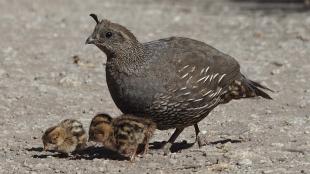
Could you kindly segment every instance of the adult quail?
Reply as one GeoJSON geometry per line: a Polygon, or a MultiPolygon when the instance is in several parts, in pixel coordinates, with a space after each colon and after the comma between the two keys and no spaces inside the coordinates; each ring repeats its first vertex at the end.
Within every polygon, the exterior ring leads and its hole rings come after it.
{"type": "Polygon", "coordinates": [[[217,105],[229,102],[233,99],[248,98],[259,96],[268,99],[272,98],[262,90],[266,89],[271,90],[255,82],[248,79],[241,73],[239,63],[232,57],[219,51],[211,46],[199,41],[188,38],[180,37],[172,37],[153,41],[145,43],[140,43],[132,33],[122,25],[105,20],[99,21],[95,14],[89,14],[97,23],[93,32],[90,37],[86,40],[86,44],[94,44],[107,55],[106,72],[107,84],[112,97],[117,106],[123,113],[135,115],[141,117],[145,117],[149,116],[156,123],[159,130],[163,130],[177,128],[164,147],[165,154],[169,151],[172,144],[183,130],[186,127],[194,125],[196,136],[196,141],[200,147],[203,145],[199,128],[197,123],[207,116],[217,105]]]}

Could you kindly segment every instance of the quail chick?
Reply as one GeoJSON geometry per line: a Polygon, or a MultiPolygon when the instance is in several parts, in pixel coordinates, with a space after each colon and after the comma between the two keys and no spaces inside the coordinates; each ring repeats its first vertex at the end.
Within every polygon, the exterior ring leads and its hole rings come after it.
{"type": "Polygon", "coordinates": [[[71,119],[66,119],[61,122],[57,125],[49,128],[45,131],[42,137],[43,144],[44,146],[44,150],[54,150],[68,155],[69,154],[74,151],[83,149],[85,147],[87,140],[86,133],[82,125],[79,121],[71,119]]]}
{"type": "Polygon", "coordinates": [[[164,147],[164,153],[168,152],[172,144],[183,130],[189,126],[195,126],[196,139],[200,148],[204,144],[199,130],[198,123],[203,119],[217,106],[237,99],[258,97],[259,96],[268,99],[272,98],[264,91],[270,89],[258,83],[247,78],[240,71],[240,65],[234,58],[222,52],[203,42],[188,38],[180,37],[173,37],[161,39],[145,43],[139,42],[135,36],[125,27],[119,24],[104,20],[99,21],[95,14],[90,15],[97,23],[93,32],[86,41],[86,44],[94,44],[107,55],[106,72],[107,85],[113,99],[118,108],[125,114],[132,114],[139,117],[149,116],[156,124],[158,129],[163,130],[177,128],[164,147]]]}
{"type": "Polygon", "coordinates": [[[96,115],[92,120],[90,127],[89,134],[89,141],[94,141],[102,143],[106,148],[117,151],[121,154],[125,155],[125,156],[129,157],[132,162],[137,154],[138,147],[141,143],[143,146],[143,155],[147,152],[150,139],[156,129],[156,125],[150,120],[146,118],[139,118],[132,115],[124,115],[113,119],[110,115],[103,113],[96,115]]]}

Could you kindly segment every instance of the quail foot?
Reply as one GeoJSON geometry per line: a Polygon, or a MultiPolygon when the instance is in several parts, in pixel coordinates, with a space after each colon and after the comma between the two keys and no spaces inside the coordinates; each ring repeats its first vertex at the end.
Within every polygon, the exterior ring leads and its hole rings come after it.
{"type": "Polygon", "coordinates": [[[49,128],[45,131],[42,137],[43,144],[44,146],[44,150],[54,150],[67,155],[74,151],[83,149],[85,147],[87,140],[86,133],[82,125],[79,121],[71,119],[66,119],[57,125],[49,128]]]}
{"type": "Polygon", "coordinates": [[[222,52],[203,42],[188,38],[182,37],[173,37],[161,39],[144,43],[139,42],[132,32],[120,24],[114,23],[104,19],[99,21],[95,14],[89,15],[97,22],[92,34],[86,39],[86,44],[94,44],[107,55],[106,70],[106,76],[108,88],[115,103],[120,110],[126,114],[131,114],[141,117],[148,116],[156,123],[158,130],[176,129],[164,147],[166,153],[179,135],[187,126],[195,126],[196,139],[200,147],[204,144],[197,124],[203,119],[217,106],[235,100],[243,98],[250,98],[259,96],[268,99],[272,98],[264,91],[269,89],[247,78],[240,71],[240,65],[234,58],[222,52]]]}
{"type": "Polygon", "coordinates": [[[156,125],[150,120],[146,118],[142,118],[136,117],[132,115],[124,115],[120,117],[114,118],[107,114],[103,113],[98,114],[92,119],[89,131],[89,141],[93,141],[102,143],[104,147],[117,151],[121,154],[130,158],[130,161],[133,161],[137,153],[138,148],[140,144],[143,145],[143,154],[147,153],[150,139],[156,129],[156,125]]]}

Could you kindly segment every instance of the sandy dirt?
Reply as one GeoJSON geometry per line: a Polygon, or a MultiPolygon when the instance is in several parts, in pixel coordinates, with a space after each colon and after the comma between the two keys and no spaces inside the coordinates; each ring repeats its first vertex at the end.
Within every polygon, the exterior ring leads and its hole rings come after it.
{"type": "Polygon", "coordinates": [[[310,173],[310,12],[300,4],[288,6],[284,5],[248,3],[241,1],[214,1],[208,0],[180,1],[124,0],[112,1],[96,0],[86,1],[78,0],[72,1],[52,0],[0,0],[0,30],[1,34],[0,51],[0,173],[148,173],[152,174],[181,173],[310,173]],[[89,17],[89,13],[96,13],[100,16],[125,25],[143,42],[171,36],[185,36],[203,41],[234,57],[240,62],[243,72],[250,78],[258,81],[277,91],[271,95],[275,100],[269,101],[260,98],[235,101],[219,106],[199,124],[212,144],[199,149],[196,145],[189,147],[194,140],[194,127],[187,128],[177,140],[170,155],[164,156],[158,146],[171,135],[172,131],[157,131],[151,142],[152,150],[143,158],[139,158],[133,163],[119,159],[111,152],[99,147],[91,147],[77,158],[62,158],[55,153],[42,151],[41,135],[44,130],[66,118],[74,118],[80,120],[87,130],[91,119],[95,113],[104,111],[116,116],[120,114],[109,94],[105,78],[105,55],[93,46],[83,44],[91,33],[95,24],[93,20],[89,17]],[[74,63],[74,57],[79,59],[78,64],[74,63]]]}

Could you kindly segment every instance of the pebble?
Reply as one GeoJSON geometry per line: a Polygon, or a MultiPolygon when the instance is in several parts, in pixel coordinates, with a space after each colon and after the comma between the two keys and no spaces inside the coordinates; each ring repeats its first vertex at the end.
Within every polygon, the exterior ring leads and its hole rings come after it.
{"type": "Polygon", "coordinates": [[[99,171],[102,172],[106,171],[105,170],[103,167],[99,167],[99,171]]]}
{"type": "Polygon", "coordinates": [[[273,75],[280,74],[280,69],[276,69],[272,70],[270,74],[273,75]]]}
{"type": "Polygon", "coordinates": [[[281,143],[272,143],[271,146],[278,147],[283,147],[285,145],[281,143]]]}
{"type": "Polygon", "coordinates": [[[59,83],[64,86],[72,86],[76,87],[81,85],[82,83],[78,78],[77,76],[73,75],[69,75],[67,76],[66,76],[61,79],[60,79],[59,83]]]}
{"type": "Polygon", "coordinates": [[[238,161],[237,165],[244,166],[250,166],[254,163],[249,159],[240,159],[242,160],[238,161]]]}
{"type": "Polygon", "coordinates": [[[306,101],[301,101],[299,105],[299,108],[305,108],[307,104],[306,101]]]}
{"type": "Polygon", "coordinates": [[[6,72],[5,70],[1,69],[0,70],[0,78],[3,77],[6,72]]]}
{"type": "Polygon", "coordinates": [[[273,112],[270,110],[266,110],[266,114],[271,114],[273,112]]]}
{"type": "Polygon", "coordinates": [[[178,163],[178,160],[176,159],[169,159],[169,163],[174,164],[178,163]]]}

